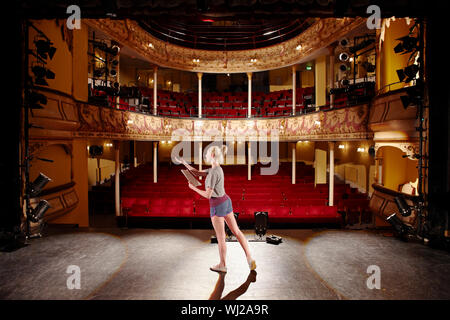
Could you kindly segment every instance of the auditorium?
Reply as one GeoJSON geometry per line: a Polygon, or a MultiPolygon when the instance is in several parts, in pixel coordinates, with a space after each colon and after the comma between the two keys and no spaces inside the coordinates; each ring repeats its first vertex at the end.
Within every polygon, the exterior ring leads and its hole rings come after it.
{"type": "Polygon", "coordinates": [[[0,300],[197,300],[173,309],[172,319],[187,314],[211,317],[240,308],[200,303],[205,300],[259,301],[242,308],[256,316],[276,316],[265,300],[450,300],[449,207],[450,168],[448,71],[446,64],[444,4],[414,1],[318,0],[118,0],[56,1],[17,1],[9,33],[13,44],[4,48],[13,54],[7,61],[15,70],[10,95],[14,100],[4,107],[2,174],[3,206],[0,216],[0,300]]]}

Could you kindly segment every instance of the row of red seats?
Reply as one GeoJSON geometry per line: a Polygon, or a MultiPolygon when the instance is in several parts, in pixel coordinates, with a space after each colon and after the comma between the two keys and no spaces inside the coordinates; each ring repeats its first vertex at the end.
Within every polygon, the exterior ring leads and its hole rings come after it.
{"type": "MultiPolygon", "coordinates": [[[[312,203],[301,203],[297,205],[284,206],[276,202],[266,201],[262,203],[259,201],[234,201],[233,206],[234,212],[239,212],[239,221],[248,222],[252,222],[254,217],[254,212],[263,211],[268,212],[270,221],[275,222],[287,221],[306,222],[317,222],[340,223],[343,217],[338,213],[336,205],[331,207],[324,204],[312,203]]],[[[126,215],[134,217],[175,217],[206,218],[210,217],[210,209],[208,201],[202,200],[196,202],[191,199],[179,200],[181,199],[164,199],[164,201],[134,198],[124,197],[121,202],[122,210],[126,215]]]]}

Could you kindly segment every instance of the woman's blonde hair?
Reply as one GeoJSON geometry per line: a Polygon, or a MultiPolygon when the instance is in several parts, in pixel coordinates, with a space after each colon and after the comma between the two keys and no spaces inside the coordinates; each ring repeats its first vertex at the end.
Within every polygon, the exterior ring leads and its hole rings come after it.
{"type": "Polygon", "coordinates": [[[213,146],[209,147],[206,153],[205,158],[206,162],[211,163],[212,165],[213,160],[219,164],[225,163],[224,162],[224,156],[227,152],[228,149],[226,145],[222,145],[221,147],[217,146],[213,146]]]}

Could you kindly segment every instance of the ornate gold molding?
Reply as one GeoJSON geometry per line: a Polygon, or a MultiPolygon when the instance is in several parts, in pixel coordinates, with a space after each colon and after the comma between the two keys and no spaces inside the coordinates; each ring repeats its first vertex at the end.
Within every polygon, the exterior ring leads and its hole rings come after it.
{"type": "MultiPolygon", "coordinates": [[[[76,101],[71,101],[71,105],[75,108],[75,116],[65,120],[60,120],[51,122],[37,114],[30,114],[31,122],[37,125],[45,125],[44,129],[37,129],[30,132],[32,138],[36,143],[36,150],[40,149],[39,143],[48,139],[70,139],[70,137],[103,138],[118,140],[145,140],[149,141],[166,140],[183,140],[208,141],[216,139],[241,141],[258,140],[281,141],[318,140],[354,140],[369,139],[374,136],[368,128],[369,108],[368,104],[347,108],[317,112],[304,115],[278,118],[209,119],[189,118],[169,118],[96,106],[76,101]],[[66,121],[71,125],[64,125],[66,121]]],[[[63,102],[67,103],[69,98],[47,90],[40,90],[43,94],[55,100],[54,104],[46,106],[48,112],[57,112],[50,109],[58,110],[63,102]]]]}
{"type": "Polygon", "coordinates": [[[123,45],[130,47],[153,63],[157,65],[175,69],[195,72],[218,73],[234,73],[255,72],[276,69],[296,64],[303,60],[318,50],[324,48],[343,37],[347,33],[365,23],[365,18],[329,18],[320,19],[299,35],[282,43],[264,48],[249,50],[223,51],[212,51],[186,48],[165,42],[154,37],[148,33],[133,20],[89,19],[83,20],[90,26],[106,34],[123,45]],[[301,50],[295,49],[301,43],[301,50]],[[250,60],[256,58],[256,63],[250,60]]]}

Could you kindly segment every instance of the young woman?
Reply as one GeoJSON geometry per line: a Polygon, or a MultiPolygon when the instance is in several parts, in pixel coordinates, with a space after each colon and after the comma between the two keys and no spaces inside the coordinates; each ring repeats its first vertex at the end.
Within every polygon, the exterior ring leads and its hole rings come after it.
{"type": "Polygon", "coordinates": [[[234,215],[231,200],[225,192],[224,185],[224,174],[220,164],[223,162],[227,149],[226,145],[219,148],[218,146],[213,146],[208,149],[206,156],[206,162],[211,164],[211,168],[204,170],[198,170],[189,165],[184,159],[176,159],[182,163],[196,176],[206,176],[205,185],[205,190],[201,190],[189,183],[190,188],[205,198],[209,199],[210,205],[210,217],[217,237],[220,260],[219,264],[211,267],[210,270],[218,272],[227,272],[226,261],[226,255],[225,228],[224,223],[226,223],[238,240],[245,253],[250,270],[256,269],[256,265],[255,261],[252,257],[249,249],[247,240],[237,225],[234,215]]]}

